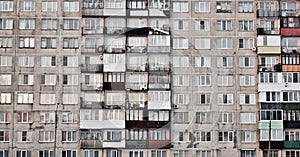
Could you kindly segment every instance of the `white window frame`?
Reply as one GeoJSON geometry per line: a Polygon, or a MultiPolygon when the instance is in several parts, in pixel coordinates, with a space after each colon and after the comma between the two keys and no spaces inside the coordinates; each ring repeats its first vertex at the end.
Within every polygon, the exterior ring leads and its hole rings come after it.
{"type": "Polygon", "coordinates": [[[240,96],[240,104],[243,105],[252,105],[256,104],[256,98],[255,94],[242,94],[238,95],[240,96]]]}
{"type": "Polygon", "coordinates": [[[19,48],[34,48],[35,46],[35,38],[33,37],[20,37],[19,40],[19,48]]]}
{"type": "Polygon", "coordinates": [[[76,131],[62,131],[62,142],[77,142],[78,136],[78,132],[76,131]]]}
{"type": "Polygon", "coordinates": [[[19,85],[34,85],[34,75],[32,74],[19,74],[19,82],[18,80],[19,85]]]}
{"type": "Polygon", "coordinates": [[[240,78],[240,86],[254,86],[256,84],[255,77],[254,75],[241,75],[240,78]]]}
{"type": "Polygon", "coordinates": [[[9,11],[13,11],[14,1],[10,1],[6,0],[8,1],[0,1],[0,11],[2,12],[9,11]]]}
{"type": "Polygon", "coordinates": [[[211,75],[195,75],[195,80],[196,86],[211,86],[211,75]]]}
{"type": "Polygon", "coordinates": [[[253,13],[254,11],[254,5],[252,1],[242,1],[238,2],[238,12],[241,13],[253,13]]]}
{"type": "Polygon", "coordinates": [[[186,1],[182,1],[178,2],[173,2],[173,12],[179,13],[188,12],[189,10],[189,5],[187,4],[190,4],[186,1]]]}
{"type": "Polygon", "coordinates": [[[218,100],[218,104],[221,105],[232,105],[234,101],[233,98],[233,94],[218,94],[217,96],[218,100]]]}
{"type": "Polygon", "coordinates": [[[244,57],[240,57],[239,60],[239,66],[242,68],[254,68],[255,62],[255,57],[251,56],[246,56],[244,57]]]}
{"type": "Polygon", "coordinates": [[[21,1],[20,2],[20,6],[19,4],[20,8],[20,11],[35,11],[35,1],[34,0],[30,1],[32,0],[23,0],[21,1]]]}
{"type": "Polygon", "coordinates": [[[232,68],[233,66],[233,57],[228,56],[225,56],[221,57],[217,57],[217,67],[228,68],[232,68]]]}
{"type": "Polygon", "coordinates": [[[173,41],[173,49],[188,49],[189,47],[189,43],[188,39],[184,38],[174,38],[173,41]]]}
{"type": "Polygon", "coordinates": [[[195,56],[195,67],[200,67],[207,68],[211,67],[211,57],[209,56],[195,56]]]}
{"type": "Polygon", "coordinates": [[[41,22],[41,30],[56,30],[57,28],[57,22],[58,24],[57,19],[42,19],[41,22]]]}
{"type": "Polygon", "coordinates": [[[64,19],[63,22],[63,29],[66,30],[78,30],[79,28],[79,20],[77,19],[64,19]]]}
{"type": "Polygon", "coordinates": [[[195,19],[195,30],[207,31],[210,30],[210,19],[195,19]]]}
{"type": "Polygon", "coordinates": [[[75,2],[77,1],[73,2],[64,2],[63,6],[64,8],[64,12],[79,12],[79,2],[75,2]]]}
{"type": "Polygon", "coordinates": [[[218,80],[217,85],[220,86],[232,86],[233,84],[233,75],[218,75],[217,78],[218,80]]]}
{"type": "Polygon", "coordinates": [[[43,6],[41,8],[42,12],[57,12],[58,11],[57,8],[57,2],[47,1],[46,2],[42,2],[41,6],[43,6]]]}
{"type": "Polygon", "coordinates": [[[245,124],[252,124],[256,123],[256,113],[254,112],[241,112],[240,115],[240,123],[245,124]]]}
{"type": "Polygon", "coordinates": [[[234,136],[234,132],[232,131],[219,131],[218,134],[219,136],[218,141],[221,142],[233,142],[235,137],[234,136]]]}
{"type": "Polygon", "coordinates": [[[211,39],[209,38],[199,38],[195,39],[195,49],[211,49],[211,39]]]}
{"type": "Polygon", "coordinates": [[[175,74],[177,75],[173,75],[173,86],[188,86],[189,84],[189,75],[179,75],[175,74]]]}
{"type": "Polygon", "coordinates": [[[254,21],[252,20],[239,20],[238,24],[239,22],[239,31],[253,31],[254,29],[254,21]]]}
{"type": "Polygon", "coordinates": [[[10,93],[0,93],[0,104],[10,104],[12,100],[12,94],[10,93]]]}
{"type": "Polygon", "coordinates": [[[189,67],[189,56],[173,56],[173,67],[189,67]]]}
{"type": "Polygon", "coordinates": [[[63,66],[68,67],[78,67],[78,56],[63,56],[63,66]]]}
{"type": "Polygon", "coordinates": [[[42,37],[41,39],[41,43],[40,47],[43,49],[55,49],[57,46],[57,38],[53,37],[42,37]]]}
{"type": "MultiPolygon", "coordinates": [[[[9,30],[13,29],[13,25],[14,27],[13,23],[13,19],[9,18],[0,18],[0,30],[9,30]]],[[[0,1],[0,5],[1,3],[2,2],[4,1],[0,1]]]]}
{"type": "Polygon", "coordinates": [[[19,29],[22,30],[31,30],[35,29],[35,19],[19,19],[19,29]]]}
{"type": "Polygon", "coordinates": [[[54,131],[39,131],[39,142],[54,142],[54,131]]]}
{"type": "Polygon", "coordinates": [[[188,30],[189,28],[189,20],[175,19],[173,21],[173,29],[176,30],[188,30]]]}
{"type": "Polygon", "coordinates": [[[0,86],[7,86],[12,85],[12,75],[10,74],[0,74],[0,86]]]}
{"type": "Polygon", "coordinates": [[[231,31],[232,29],[232,20],[217,20],[216,23],[216,30],[221,31],[231,31]]]}
{"type": "Polygon", "coordinates": [[[250,142],[255,143],[257,141],[256,138],[256,131],[246,130],[242,130],[241,133],[241,142],[246,143],[250,142]]]}
{"type": "Polygon", "coordinates": [[[202,2],[194,2],[195,12],[198,13],[209,13],[210,11],[210,2],[209,1],[206,1],[202,2]]]}
{"type": "Polygon", "coordinates": [[[78,121],[78,116],[76,112],[62,112],[61,124],[62,123],[77,123],[78,121]]]}
{"type": "Polygon", "coordinates": [[[232,38],[225,37],[223,38],[217,38],[217,48],[220,49],[232,49],[232,38]]]}
{"type": "Polygon", "coordinates": [[[17,96],[17,104],[33,104],[34,100],[34,94],[32,93],[18,93],[17,96]]]}
{"type": "Polygon", "coordinates": [[[0,66],[12,66],[12,56],[0,56],[0,66]]]}
{"type": "Polygon", "coordinates": [[[39,117],[39,123],[55,123],[55,112],[40,112],[39,117]]]}
{"type": "Polygon", "coordinates": [[[78,94],[63,93],[63,104],[70,105],[74,105],[78,104],[78,94]]]}

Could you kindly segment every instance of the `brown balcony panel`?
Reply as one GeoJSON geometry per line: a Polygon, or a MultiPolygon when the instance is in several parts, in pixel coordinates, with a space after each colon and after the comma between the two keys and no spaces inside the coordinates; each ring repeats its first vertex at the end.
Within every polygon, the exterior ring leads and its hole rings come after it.
{"type": "Polygon", "coordinates": [[[300,36],[300,28],[281,28],[281,35],[284,36],[300,36]]]}
{"type": "Polygon", "coordinates": [[[285,72],[300,72],[300,65],[282,65],[282,71],[285,72]]]}
{"type": "Polygon", "coordinates": [[[147,148],[147,141],[145,140],[126,140],[126,148],[131,149],[142,149],[147,148]]]}
{"type": "Polygon", "coordinates": [[[155,149],[166,149],[170,148],[171,144],[171,141],[169,140],[149,140],[148,143],[148,148],[155,149]]]}
{"type": "Polygon", "coordinates": [[[82,64],[81,67],[81,72],[96,72],[94,73],[99,72],[103,72],[103,64],[82,64]]]}
{"type": "Polygon", "coordinates": [[[80,140],[80,147],[83,148],[102,148],[102,142],[99,140],[80,140]]]}
{"type": "Polygon", "coordinates": [[[104,90],[125,90],[125,83],[123,82],[104,82],[103,87],[104,90]]]}
{"type": "Polygon", "coordinates": [[[127,129],[134,128],[147,128],[147,121],[130,121],[126,120],[125,126],[127,129]]]}

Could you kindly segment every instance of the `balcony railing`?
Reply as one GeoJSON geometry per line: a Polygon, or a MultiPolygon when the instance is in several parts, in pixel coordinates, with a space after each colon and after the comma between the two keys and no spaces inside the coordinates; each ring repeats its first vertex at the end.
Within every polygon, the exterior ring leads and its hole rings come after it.
{"type": "Polygon", "coordinates": [[[101,83],[97,83],[89,84],[81,83],[81,90],[84,91],[102,91],[103,89],[103,84],[101,83]]]}
{"type": "Polygon", "coordinates": [[[279,17],[280,15],[280,11],[271,10],[259,9],[257,11],[257,16],[258,18],[263,17],[279,17]]]}
{"type": "Polygon", "coordinates": [[[81,69],[81,72],[103,72],[103,64],[82,64],[80,65],[81,69]]]}
{"type": "Polygon", "coordinates": [[[126,52],[133,53],[146,53],[147,51],[147,47],[145,46],[127,46],[126,48],[126,52]]]}
{"type": "Polygon", "coordinates": [[[83,109],[98,109],[103,108],[104,104],[104,102],[102,101],[95,102],[93,101],[86,101],[82,100],[80,106],[81,104],[80,108],[83,109]]]}
{"type": "Polygon", "coordinates": [[[147,82],[139,82],[137,83],[129,82],[125,84],[126,88],[126,89],[135,90],[147,90],[148,86],[147,88],[147,82]]]}
{"type": "Polygon", "coordinates": [[[141,64],[132,64],[128,63],[127,65],[127,69],[128,71],[143,72],[147,71],[148,66],[146,65],[148,64],[139,65],[141,64]]]}
{"type": "Polygon", "coordinates": [[[170,70],[170,65],[166,64],[167,65],[151,65],[150,63],[148,70],[149,68],[150,73],[151,71],[154,72],[169,72],[170,70]]]}
{"type": "Polygon", "coordinates": [[[121,35],[125,33],[126,33],[127,30],[126,27],[104,27],[104,31],[106,34],[110,34],[121,35]]]}
{"type": "Polygon", "coordinates": [[[257,28],[257,35],[278,35],[279,33],[279,29],[277,28],[257,28]]]}
{"type": "Polygon", "coordinates": [[[81,52],[84,53],[103,53],[104,47],[103,45],[98,45],[100,46],[95,46],[94,48],[90,48],[83,46],[81,48],[81,52]]]}
{"type": "Polygon", "coordinates": [[[300,63],[300,51],[299,53],[296,49],[293,53],[283,53],[281,56],[282,64],[285,65],[299,65],[300,63]]]}
{"type": "Polygon", "coordinates": [[[284,148],[293,149],[299,149],[300,147],[300,141],[284,141],[284,148]]]}
{"type": "Polygon", "coordinates": [[[278,64],[273,66],[263,65],[258,65],[258,72],[282,72],[282,68],[281,64],[278,64]]]}

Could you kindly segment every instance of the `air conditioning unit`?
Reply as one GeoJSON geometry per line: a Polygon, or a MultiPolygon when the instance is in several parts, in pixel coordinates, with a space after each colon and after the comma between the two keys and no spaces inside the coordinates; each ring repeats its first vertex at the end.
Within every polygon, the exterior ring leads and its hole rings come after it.
{"type": "Polygon", "coordinates": [[[254,52],[256,52],[256,47],[253,47],[252,50],[254,52]]]}
{"type": "Polygon", "coordinates": [[[177,104],[173,104],[173,108],[176,109],[180,108],[179,107],[179,105],[177,104]]]}

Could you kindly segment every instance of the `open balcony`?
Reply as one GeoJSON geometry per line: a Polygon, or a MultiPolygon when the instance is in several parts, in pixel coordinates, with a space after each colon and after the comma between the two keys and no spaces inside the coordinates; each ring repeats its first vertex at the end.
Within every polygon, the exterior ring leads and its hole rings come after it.
{"type": "Polygon", "coordinates": [[[81,73],[82,71],[83,73],[85,72],[89,73],[87,72],[98,73],[103,72],[103,64],[82,64],[80,65],[81,69],[81,73]]]}
{"type": "Polygon", "coordinates": [[[280,33],[278,28],[257,28],[257,35],[279,35],[280,33]]]}
{"type": "Polygon", "coordinates": [[[103,89],[106,90],[125,90],[125,82],[104,82],[103,85],[103,89]]]}

